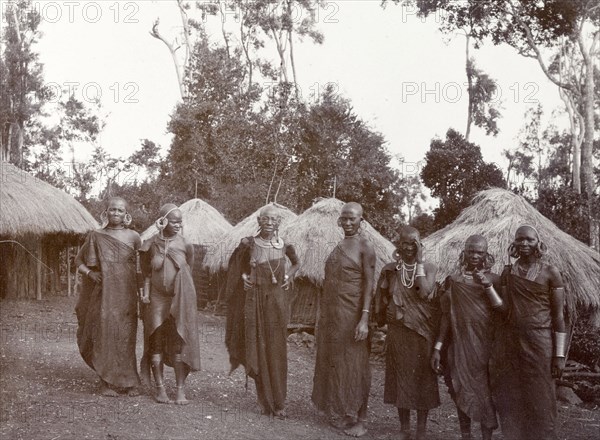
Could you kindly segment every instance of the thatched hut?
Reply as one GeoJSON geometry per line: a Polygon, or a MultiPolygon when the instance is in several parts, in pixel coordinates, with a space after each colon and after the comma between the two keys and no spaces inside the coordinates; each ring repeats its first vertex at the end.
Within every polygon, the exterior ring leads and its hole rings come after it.
{"type": "MultiPolygon", "coordinates": [[[[183,225],[182,235],[195,247],[195,263],[192,271],[198,296],[198,302],[200,307],[204,306],[208,301],[216,299],[220,282],[218,274],[210,278],[204,261],[207,253],[213,253],[213,248],[217,247],[221,236],[230,231],[233,227],[217,209],[201,199],[191,199],[179,207],[182,213],[183,225]]],[[[153,224],[141,234],[142,240],[147,240],[158,233],[157,227],[153,224]]]]}
{"type": "MultiPolygon", "coordinates": [[[[0,267],[0,297],[21,298],[41,298],[43,292],[61,292],[61,260],[63,257],[69,272],[70,258],[68,250],[64,256],[63,250],[78,244],[81,235],[100,226],[84,207],[68,194],[8,163],[2,161],[0,183],[0,253],[2,260],[0,267]]],[[[70,291],[70,276],[66,275],[67,282],[70,291]]]]}
{"type": "MultiPolygon", "coordinates": [[[[290,327],[314,327],[317,313],[317,298],[324,279],[325,262],[331,252],[343,237],[343,231],[337,223],[344,202],[334,198],[319,201],[294,220],[281,229],[281,235],[287,242],[295,246],[300,260],[300,267],[296,275],[291,303],[290,327]]],[[[368,222],[364,222],[362,234],[373,244],[377,258],[376,263],[376,278],[384,265],[392,261],[392,255],[395,249],[394,245],[375,230],[368,222]]]]}
{"type": "Polygon", "coordinates": [[[561,271],[566,285],[566,311],[573,321],[579,310],[591,310],[594,323],[600,324],[600,256],[598,252],[565,233],[528,203],[523,197],[502,189],[490,189],[479,193],[473,200],[472,205],[465,209],[453,223],[423,239],[427,258],[435,262],[439,266],[438,281],[442,280],[457,269],[459,255],[464,246],[465,241],[471,234],[481,234],[487,238],[489,245],[489,251],[497,260],[492,270],[500,274],[508,260],[507,249],[512,242],[517,228],[524,224],[533,225],[539,232],[541,238],[548,246],[547,260],[561,271]]]}

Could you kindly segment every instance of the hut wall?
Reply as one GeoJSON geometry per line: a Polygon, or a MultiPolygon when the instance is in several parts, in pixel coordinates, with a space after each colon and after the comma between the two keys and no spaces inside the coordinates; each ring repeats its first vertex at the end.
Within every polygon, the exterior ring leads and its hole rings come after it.
{"type": "Polygon", "coordinates": [[[320,288],[306,278],[299,278],[294,281],[294,285],[290,299],[290,313],[289,328],[314,327],[316,323],[318,300],[318,296],[320,288]]]}
{"type": "Polygon", "coordinates": [[[37,277],[37,259],[42,257],[39,253],[40,239],[30,236],[26,236],[10,242],[5,239],[0,239],[0,254],[2,258],[0,282],[0,297],[14,299],[36,299],[37,277]]]}

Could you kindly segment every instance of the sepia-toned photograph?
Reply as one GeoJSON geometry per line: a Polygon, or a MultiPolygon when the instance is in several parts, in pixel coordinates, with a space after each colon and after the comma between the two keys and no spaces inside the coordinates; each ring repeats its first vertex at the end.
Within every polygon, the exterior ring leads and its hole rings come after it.
{"type": "Polygon", "coordinates": [[[293,439],[454,440],[600,440],[600,0],[0,0],[0,438],[10,440],[289,440],[293,439]]]}

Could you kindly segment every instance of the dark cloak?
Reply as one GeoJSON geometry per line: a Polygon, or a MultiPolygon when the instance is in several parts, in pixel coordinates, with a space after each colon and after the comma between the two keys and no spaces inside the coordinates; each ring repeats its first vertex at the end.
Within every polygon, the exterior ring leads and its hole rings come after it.
{"type": "Polygon", "coordinates": [[[138,305],[136,277],[136,250],[101,230],[89,232],[82,248],[76,258],[76,265],[84,264],[88,267],[101,272],[102,282],[97,284],[86,276],[82,277],[82,283],[76,309],[78,322],[77,341],[82,358],[105,382],[116,387],[133,387],[139,384],[136,360],[137,309],[138,305]]]}

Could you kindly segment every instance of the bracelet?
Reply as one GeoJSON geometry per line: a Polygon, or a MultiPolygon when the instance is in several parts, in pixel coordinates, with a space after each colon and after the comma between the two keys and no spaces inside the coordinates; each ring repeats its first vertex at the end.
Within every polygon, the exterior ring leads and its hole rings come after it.
{"type": "Polygon", "coordinates": [[[560,357],[562,358],[566,357],[566,343],[567,333],[563,332],[554,332],[555,339],[554,350],[554,357],[560,357]]]}
{"type": "Polygon", "coordinates": [[[93,270],[89,269],[88,270],[85,274],[86,277],[90,276],[89,275],[89,273],[93,272],[91,271],[93,270]]]}
{"type": "Polygon", "coordinates": [[[488,287],[485,287],[485,291],[487,294],[491,304],[492,308],[497,308],[502,306],[503,302],[501,298],[495,290],[492,284],[488,287]]]}
{"type": "Polygon", "coordinates": [[[367,309],[362,309],[362,312],[370,313],[371,312],[367,309]]]}
{"type": "Polygon", "coordinates": [[[422,263],[418,263],[416,266],[415,274],[415,278],[418,277],[422,277],[426,276],[424,264],[422,263]]]}
{"type": "Polygon", "coordinates": [[[440,351],[443,345],[444,344],[440,341],[437,341],[434,346],[434,350],[440,351]]]}

